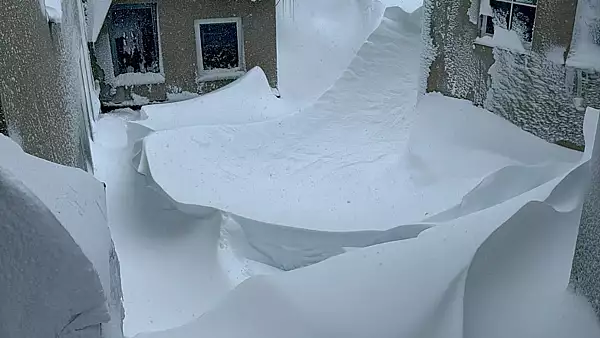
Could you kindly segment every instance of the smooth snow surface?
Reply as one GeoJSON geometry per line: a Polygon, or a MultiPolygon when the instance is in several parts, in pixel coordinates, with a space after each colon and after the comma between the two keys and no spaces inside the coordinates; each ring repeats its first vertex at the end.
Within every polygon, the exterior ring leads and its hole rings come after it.
{"type": "Polygon", "coordinates": [[[111,4],[113,0],[89,0],[86,4],[87,11],[86,12],[86,16],[88,32],[88,40],[91,42],[96,42],[97,39],[111,4]]]}
{"type": "MultiPolygon", "coordinates": [[[[90,175],[80,170],[62,166],[36,158],[24,153],[19,146],[4,136],[0,136],[0,169],[5,186],[0,191],[11,195],[15,200],[3,200],[5,206],[12,206],[10,211],[2,211],[4,223],[2,239],[8,238],[8,242],[0,246],[5,251],[0,257],[8,260],[2,263],[2,277],[27,280],[33,281],[35,287],[29,288],[19,282],[14,286],[22,289],[14,294],[20,302],[26,300],[36,305],[27,311],[21,311],[10,307],[11,301],[3,299],[0,304],[7,311],[21,317],[18,321],[5,319],[6,312],[0,316],[5,330],[12,325],[14,329],[23,330],[12,334],[4,332],[0,323],[0,337],[46,337],[52,332],[62,338],[74,333],[60,332],[76,314],[80,316],[68,330],[74,330],[96,325],[85,337],[99,337],[99,324],[103,323],[104,338],[118,338],[122,336],[121,330],[123,311],[121,301],[121,291],[118,261],[107,225],[104,186],[90,175]],[[28,258],[11,256],[11,250],[23,251],[28,258]],[[21,276],[7,269],[13,268],[27,271],[21,276]],[[14,236],[19,236],[28,243],[22,245],[14,236]],[[6,220],[6,212],[16,218],[6,220]],[[17,224],[19,228],[5,228],[11,224],[17,224]],[[40,231],[39,226],[49,227],[40,231]],[[46,325],[53,325],[52,330],[46,325]],[[36,232],[42,236],[35,237],[36,232]]],[[[0,295],[13,294],[0,286],[0,295]]]]}
{"type": "Polygon", "coordinates": [[[144,177],[136,173],[130,162],[133,143],[128,141],[125,121],[140,118],[132,109],[121,109],[98,120],[93,147],[96,167],[95,175],[107,184],[108,217],[111,231],[120,260],[125,311],[124,331],[126,336],[132,336],[142,332],[164,330],[182,325],[200,316],[209,309],[234,286],[255,273],[265,271],[259,264],[249,262],[232,251],[226,230],[220,231],[221,215],[215,213],[203,219],[187,215],[173,208],[166,199],[148,187],[144,177]]]}
{"type": "Polygon", "coordinates": [[[144,106],[141,111],[146,118],[140,121],[132,121],[129,127],[133,138],[140,138],[154,131],[173,129],[196,125],[235,124],[258,122],[276,118],[281,115],[283,111],[288,111],[284,103],[273,94],[263,71],[259,68],[254,68],[232,84],[213,92],[188,100],[177,102],[144,106]]]}
{"type": "Polygon", "coordinates": [[[593,71],[600,72],[600,3],[596,0],[578,0],[577,13],[573,36],[573,43],[567,61],[567,65],[573,67],[593,71]]]}
{"type": "MultiPolygon", "coordinates": [[[[518,194],[512,195],[521,185],[503,189],[507,182],[501,173],[484,182],[473,192],[474,198],[444,216],[432,227],[413,239],[392,242],[352,251],[311,266],[293,271],[248,279],[228,295],[223,302],[194,322],[173,330],[139,336],[139,338],[192,338],[206,336],[217,338],[254,337],[258,338],[399,337],[480,338],[522,337],[527,338],[597,337],[600,333],[600,327],[588,304],[570,293],[567,289],[585,190],[590,180],[590,159],[600,145],[598,112],[589,110],[585,121],[586,151],[564,171],[556,172],[533,165],[521,165],[515,168],[536,176],[532,171],[549,176],[518,194]]],[[[510,137],[524,132],[502,131],[503,127],[494,136],[506,136],[500,140],[489,136],[489,129],[472,132],[471,137],[480,137],[485,148],[514,154],[517,159],[540,145],[518,142],[510,137]]],[[[464,144],[457,142],[468,156],[479,147],[476,143],[464,144]]],[[[448,127],[448,135],[456,131],[448,127]]],[[[535,162],[537,156],[526,162],[535,162]]]]}
{"type": "Polygon", "coordinates": [[[46,12],[48,19],[50,22],[59,23],[62,21],[62,15],[61,0],[45,0],[45,6],[46,12]]]}
{"type": "Polygon", "coordinates": [[[314,102],[323,93],[327,90],[349,65],[358,50],[372,31],[377,27],[386,6],[377,1],[367,0],[303,0],[294,2],[294,7],[292,11],[287,10],[284,6],[285,1],[281,1],[277,9],[278,61],[278,73],[279,81],[278,85],[282,98],[299,108],[314,102]]]}
{"type": "MultiPolygon", "coordinates": [[[[398,8],[388,8],[381,24],[369,38],[343,75],[314,105],[291,116],[263,123],[241,126],[191,127],[156,133],[145,138],[138,170],[150,178],[185,212],[201,215],[216,209],[233,214],[233,219],[243,228],[249,244],[248,255],[253,259],[286,270],[314,263],[345,251],[345,247],[359,247],[415,236],[428,225],[418,224],[399,229],[398,225],[420,222],[445,210],[461,204],[462,199],[487,176],[517,165],[549,167],[530,171],[546,170],[555,174],[564,170],[576,160],[576,155],[521,132],[517,127],[464,101],[447,99],[432,95],[424,99],[418,111],[422,115],[415,126],[420,44],[420,29],[414,18],[398,8]],[[521,149],[521,144],[529,144],[534,156],[507,149],[521,149]],[[503,136],[509,134],[513,147],[509,148],[503,136]],[[557,158],[557,163],[546,164],[547,158],[557,158]],[[489,140],[479,134],[484,129],[489,140]],[[504,146],[494,140],[496,134],[504,146]],[[413,128],[411,140],[406,137],[413,128]]],[[[532,174],[526,170],[515,169],[525,182],[532,174]]],[[[549,176],[536,174],[540,180],[549,176]]]]}

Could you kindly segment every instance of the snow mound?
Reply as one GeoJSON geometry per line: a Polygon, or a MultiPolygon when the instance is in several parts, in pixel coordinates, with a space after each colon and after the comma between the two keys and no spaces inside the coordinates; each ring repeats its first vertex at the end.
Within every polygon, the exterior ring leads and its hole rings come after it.
{"type": "MultiPolygon", "coordinates": [[[[144,139],[138,170],[150,178],[173,200],[180,210],[193,214],[204,215],[216,209],[232,214],[232,219],[242,227],[249,243],[248,257],[287,270],[311,264],[345,251],[350,247],[360,247],[413,237],[429,226],[427,218],[453,208],[459,213],[466,207],[463,197],[469,200],[488,184],[516,177],[534,187],[569,169],[580,157],[574,152],[551,145],[523,132],[509,123],[467,102],[430,95],[416,108],[420,45],[420,27],[413,17],[399,8],[388,8],[380,26],[374,31],[340,79],[312,106],[296,114],[273,121],[243,126],[192,127],[156,133],[144,139]],[[523,150],[537,154],[528,157],[523,150]]],[[[523,192],[518,183],[511,184],[509,179],[490,204],[499,202],[523,192]]]]}
{"type": "Polygon", "coordinates": [[[446,221],[441,221],[415,238],[378,245],[356,250],[308,267],[284,273],[250,278],[239,286],[222,302],[211,311],[187,325],[168,331],[141,335],[137,338],[196,337],[200,335],[221,338],[247,337],[252,338],[357,337],[430,337],[435,338],[488,337],[492,338],[511,337],[543,338],[573,336],[591,338],[600,335],[600,328],[589,304],[570,293],[568,287],[571,265],[585,192],[590,180],[590,162],[600,146],[598,111],[589,110],[585,121],[586,151],[567,171],[544,183],[502,203],[446,221]]]}
{"type": "MultiPolygon", "coordinates": [[[[66,274],[65,278],[73,278],[70,283],[66,283],[64,289],[55,287],[61,283],[46,285],[54,292],[66,292],[59,297],[78,299],[84,304],[82,312],[90,311],[90,318],[86,313],[79,319],[89,321],[88,325],[103,323],[103,332],[107,333],[106,337],[121,337],[122,330],[123,311],[121,301],[121,292],[119,263],[107,224],[104,186],[90,175],[78,169],[58,165],[29,155],[23,152],[19,146],[4,136],[0,136],[0,153],[4,154],[0,160],[0,169],[15,180],[23,184],[33,197],[27,199],[38,199],[54,214],[55,220],[43,218],[40,224],[55,223],[52,230],[61,225],[67,231],[67,235],[77,248],[83,252],[85,260],[89,260],[93,266],[95,278],[101,283],[96,287],[93,283],[88,286],[91,276],[80,280],[75,276],[91,271],[89,267],[80,263],[64,268],[59,268],[60,256],[52,257],[51,262],[40,270],[38,278],[42,278],[45,269],[64,269],[59,272],[66,274]],[[74,294],[69,295],[67,291],[73,292],[77,287],[83,290],[91,286],[98,295],[74,294]],[[101,313],[106,312],[106,307],[111,321],[101,313]],[[90,300],[81,300],[80,297],[90,297],[90,300]],[[97,304],[88,304],[93,300],[97,304]]],[[[53,245],[51,239],[33,238],[34,243],[39,243],[41,250],[59,251],[68,250],[72,252],[66,239],[55,244],[66,242],[64,249],[62,245],[53,245]]],[[[69,311],[70,307],[56,307],[57,310],[69,311]]],[[[65,263],[78,258],[65,258],[65,263]]],[[[50,331],[42,331],[46,337],[50,331]]],[[[34,217],[29,222],[37,222],[34,217]]],[[[20,336],[30,336],[21,332],[20,336]]],[[[32,320],[25,326],[31,326],[32,320]]],[[[71,317],[78,313],[70,313],[71,317]]],[[[17,314],[21,312],[12,310],[17,314]]]]}
{"type": "Polygon", "coordinates": [[[152,132],[197,125],[236,124],[258,122],[276,118],[285,110],[282,102],[275,95],[271,89],[264,73],[261,68],[257,67],[247,72],[244,76],[225,87],[210,93],[188,100],[170,103],[149,105],[142,107],[142,115],[147,118],[137,121],[130,122],[129,127],[137,137],[142,137],[152,132]]]}

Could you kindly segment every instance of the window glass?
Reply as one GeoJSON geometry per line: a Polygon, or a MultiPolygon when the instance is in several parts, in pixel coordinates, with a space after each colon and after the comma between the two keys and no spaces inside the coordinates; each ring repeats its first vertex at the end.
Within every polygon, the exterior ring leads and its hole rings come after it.
{"type": "Polygon", "coordinates": [[[113,48],[114,70],[116,75],[127,73],[143,73],[152,72],[156,73],[160,72],[159,61],[158,40],[154,5],[142,5],[138,6],[122,5],[113,5],[112,15],[111,36],[113,48]]]}
{"type": "Polygon", "coordinates": [[[511,29],[516,32],[522,39],[522,41],[528,42],[532,42],[532,37],[536,11],[535,7],[526,6],[520,5],[515,4],[513,8],[513,13],[512,18],[511,29]]]}
{"type": "Polygon", "coordinates": [[[233,22],[221,23],[200,24],[200,35],[202,51],[202,59],[204,70],[227,69],[234,69],[240,67],[240,62],[238,46],[238,42],[237,23],[233,22]]]}

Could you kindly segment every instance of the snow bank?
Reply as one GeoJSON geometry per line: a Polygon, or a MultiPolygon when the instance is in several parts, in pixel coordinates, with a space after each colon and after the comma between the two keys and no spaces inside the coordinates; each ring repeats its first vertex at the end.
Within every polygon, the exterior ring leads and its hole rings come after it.
{"type": "Polygon", "coordinates": [[[300,108],[312,103],[333,84],[346,69],[371,32],[378,26],[385,7],[381,2],[370,0],[303,0],[293,2],[293,10],[286,9],[286,1],[280,1],[277,10],[278,62],[278,85],[282,98],[300,108]]]}
{"type": "Polygon", "coordinates": [[[173,200],[180,210],[193,214],[204,215],[218,209],[232,214],[232,219],[243,228],[248,241],[247,255],[261,262],[287,270],[311,264],[343,252],[349,247],[361,247],[415,236],[429,225],[427,219],[448,209],[457,208],[461,211],[488,183],[501,187],[489,201],[491,206],[537,186],[569,169],[579,158],[577,153],[554,146],[523,132],[508,122],[467,102],[430,95],[419,105],[420,118],[415,112],[419,64],[420,28],[409,15],[399,8],[388,8],[380,26],[369,38],[341,79],[311,107],[294,115],[270,122],[241,126],[192,127],[156,133],[144,139],[138,170],[152,180],[173,200]],[[399,224],[412,224],[400,229],[399,224]],[[410,141],[407,136],[412,128],[410,141]]]}
{"type": "Polygon", "coordinates": [[[305,268],[279,274],[251,278],[243,283],[215,308],[195,321],[174,330],[137,336],[139,338],[196,337],[200,335],[214,337],[298,338],[303,337],[424,337],[557,337],[573,336],[591,338],[600,335],[600,327],[588,304],[567,291],[569,277],[585,190],[589,184],[591,156],[600,145],[598,113],[589,112],[585,122],[586,152],[567,171],[540,185],[502,203],[438,223],[413,239],[392,242],[353,251],[305,268]]]}
{"type": "Polygon", "coordinates": [[[155,131],[174,129],[188,126],[222,124],[234,124],[258,122],[276,118],[286,111],[283,104],[273,93],[269,85],[265,73],[257,66],[236,81],[218,90],[192,99],[178,102],[150,105],[142,107],[142,113],[146,118],[139,121],[132,121],[129,126],[132,131],[132,138],[137,139],[155,131]]]}
{"type": "MultiPolygon", "coordinates": [[[[95,291],[101,296],[89,296],[96,301],[94,313],[107,306],[111,321],[102,316],[92,317],[90,325],[103,323],[104,337],[120,337],[123,312],[121,302],[121,290],[118,260],[107,224],[104,188],[102,184],[86,173],[78,169],[62,166],[36,158],[25,153],[15,143],[0,135],[0,151],[3,155],[0,161],[0,168],[25,185],[55,216],[59,226],[62,225],[93,266],[101,284],[95,291]]],[[[87,272],[87,266],[75,265],[63,272],[71,274],[82,274],[76,269],[83,269],[87,272]]],[[[86,279],[79,280],[71,276],[78,284],[67,284],[77,288],[87,288],[86,279]]],[[[48,263],[47,269],[53,269],[61,258],[55,257],[56,263],[48,263]]],[[[35,239],[47,247],[53,242],[35,239]]],[[[83,310],[92,309],[89,303],[83,310]]],[[[75,297],[64,294],[60,297],[75,297]]],[[[59,247],[51,250],[65,250],[59,247]]],[[[43,331],[47,337],[48,331],[43,331]]],[[[81,297],[88,297],[82,293],[81,297]]]]}

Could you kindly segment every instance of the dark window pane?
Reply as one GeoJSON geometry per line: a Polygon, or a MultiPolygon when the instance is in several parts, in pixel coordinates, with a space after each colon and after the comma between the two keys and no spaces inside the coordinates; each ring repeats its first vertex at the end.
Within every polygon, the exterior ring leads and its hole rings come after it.
{"type": "Polygon", "coordinates": [[[125,6],[113,5],[113,9],[111,15],[112,20],[111,31],[111,37],[113,41],[113,53],[115,66],[115,75],[119,75],[125,73],[134,73],[159,72],[159,62],[158,41],[156,25],[155,11],[153,5],[135,6],[125,6]]]}
{"type": "Polygon", "coordinates": [[[237,23],[217,23],[213,24],[200,24],[200,35],[202,50],[202,58],[204,70],[225,69],[231,69],[240,67],[238,44],[237,27],[237,23]]]}
{"type": "Polygon", "coordinates": [[[515,4],[513,10],[513,16],[511,26],[511,30],[515,31],[521,37],[522,41],[531,42],[532,38],[536,11],[534,7],[519,5],[515,4]]]}
{"type": "Polygon", "coordinates": [[[493,18],[485,15],[485,17],[487,21],[486,28],[486,32],[484,33],[492,35],[494,34],[494,32],[493,18]]]}
{"type": "Polygon", "coordinates": [[[508,29],[509,25],[508,24],[510,17],[511,4],[501,1],[491,0],[490,2],[491,8],[492,6],[494,16],[492,17],[493,26],[502,27],[500,28],[508,29]]]}

